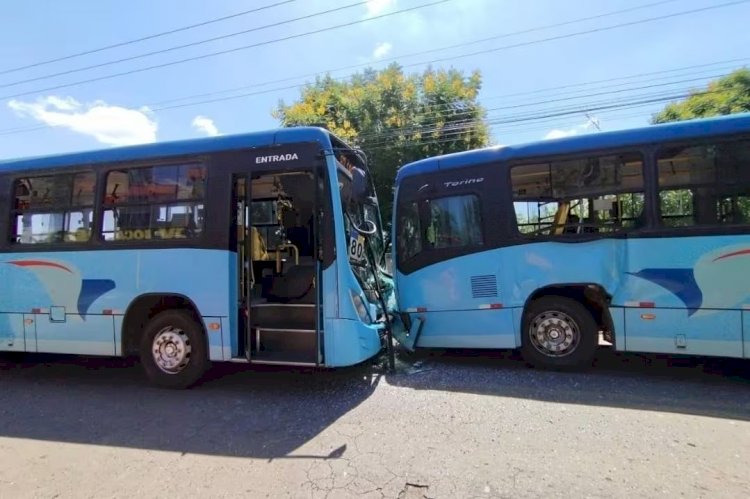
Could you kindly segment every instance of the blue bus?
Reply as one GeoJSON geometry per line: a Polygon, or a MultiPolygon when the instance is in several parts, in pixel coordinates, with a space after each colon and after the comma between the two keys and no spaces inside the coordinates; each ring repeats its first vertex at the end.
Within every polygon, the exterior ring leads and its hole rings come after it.
{"type": "Polygon", "coordinates": [[[378,205],[364,156],[324,129],[300,127],[258,133],[117,148],[0,163],[0,323],[0,351],[37,352],[110,356],[138,355],[149,378],[158,385],[183,388],[197,382],[211,361],[222,361],[331,367],[353,365],[375,356],[381,349],[387,321],[384,312],[393,286],[382,272],[384,248],[378,205]]]}
{"type": "Polygon", "coordinates": [[[558,139],[508,147],[498,147],[430,158],[404,166],[398,171],[393,224],[394,278],[404,330],[394,335],[407,347],[519,349],[530,364],[545,368],[570,368],[591,365],[598,343],[610,343],[617,351],[750,358],[750,113],[558,139]]]}

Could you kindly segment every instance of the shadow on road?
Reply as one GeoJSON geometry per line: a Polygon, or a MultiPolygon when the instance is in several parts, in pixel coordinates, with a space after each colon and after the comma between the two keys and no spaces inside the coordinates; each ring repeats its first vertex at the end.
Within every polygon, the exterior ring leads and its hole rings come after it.
{"type": "Polygon", "coordinates": [[[614,352],[607,348],[600,348],[593,368],[585,372],[554,372],[531,369],[515,353],[507,351],[459,351],[429,350],[412,354],[400,352],[397,372],[386,377],[388,384],[415,389],[451,391],[564,403],[689,414],[750,421],[750,361],[709,358],[687,358],[614,352]]]}
{"type": "MultiPolygon", "coordinates": [[[[138,365],[128,360],[31,355],[18,362],[0,360],[0,437],[6,437],[203,454],[271,459],[286,458],[370,397],[381,379],[379,367],[369,364],[335,371],[283,368],[265,368],[231,364],[216,364],[201,385],[191,390],[173,391],[149,387],[138,365]]],[[[699,415],[750,421],[750,362],[709,359],[680,359],[599,351],[596,368],[584,373],[556,373],[530,369],[511,352],[461,351],[428,351],[411,356],[400,351],[398,371],[385,377],[389,385],[418,390],[460,392],[552,402],[699,415]]],[[[295,458],[334,458],[346,450],[339,447],[326,456],[295,454],[295,458]]]]}
{"type": "MultiPolygon", "coordinates": [[[[317,435],[372,394],[378,382],[377,367],[367,365],[333,371],[251,367],[240,364],[219,364],[214,366],[201,385],[190,390],[176,391],[150,387],[137,364],[123,359],[111,359],[31,355],[15,362],[0,360],[0,436],[6,437],[204,454],[274,459],[284,457],[317,435]]],[[[312,458],[336,458],[332,456],[302,456],[312,458]]]]}

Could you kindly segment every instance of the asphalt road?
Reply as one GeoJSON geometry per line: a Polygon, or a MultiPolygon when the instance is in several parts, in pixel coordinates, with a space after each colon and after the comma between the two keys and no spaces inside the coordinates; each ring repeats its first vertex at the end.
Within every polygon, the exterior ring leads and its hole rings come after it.
{"type": "Polygon", "coordinates": [[[319,497],[406,498],[429,497],[746,497],[750,491],[750,362],[677,360],[600,352],[596,368],[587,373],[556,373],[530,370],[519,360],[502,353],[453,352],[403,356],[394,375],[370,365],[335,371],[248,368],[240,365],[217,365],[200,386],[183,392],[149,388],[138,367],[122,360],[39,357],[0,361],[0,497],[319,497]]]}

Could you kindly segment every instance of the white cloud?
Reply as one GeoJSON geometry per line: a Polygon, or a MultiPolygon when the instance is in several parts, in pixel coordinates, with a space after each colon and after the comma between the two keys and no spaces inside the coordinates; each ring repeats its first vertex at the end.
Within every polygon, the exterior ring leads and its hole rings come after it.
{"type": "Polygon", "coordinates": [[[577,135],[578,131],[575,127],[574,129],[562,130],[556,129],[552,130],[545,135],[544,139],[554,139],[572,136],[577,135]]]}
{"type": "Polygon", "coordinates": [[[595,117],[589,117],[587,114],[587,122],[568,129],[554,129],[548,132],[544,137],[545,140],[551,139],[555,139],[574,136],[580,133],[584,133],[589,131],[593,128],[599,128],[599,120],[595,117]]]}
{"type": "Polygon", "coordinates": [[[213,120],[207,117],[199,115],[194,118],[191,124],[198,131],[203,133],[208,136],[215,136],[219,135],[219,131],[215,124],[213,120]]]}
{"type": "Polygon", "coordinates": [[[391,43],[387,42],[384,42],[377,44],[374,50],[372,55],[374,59],[381,59],[388,55],[393,48],[391,43]]]}
{"type": "Polygon", "coordinates": [[[38,98],[35,102],[25,102],[14,100],[8,101],[8,106],[19,116],[32,118],[51,127],[62,127],[84,135],[91,136],[103,144],[119,146],[155,142],[158,128],[156,121],[152,119],[150,110],[146,107],[135,109],[109,105],[102,101],[98,101],[88,104],[82,104],[71,97],[46,96],[38,98]]]}
{"type": "Polygon", "coordinates": [[[392,6],[395,6],[397,0],[368,0],[366,4],[367,12],[369,17],[376,16],[382,14],[392,6]]]}

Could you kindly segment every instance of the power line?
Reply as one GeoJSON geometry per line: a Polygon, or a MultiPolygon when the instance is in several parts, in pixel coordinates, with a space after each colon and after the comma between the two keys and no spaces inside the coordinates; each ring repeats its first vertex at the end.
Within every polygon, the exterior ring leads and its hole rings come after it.
{"type": "MultiPolygon", "coordinates": [[[[589,97],[596,97],[661,87],[716,77],[721,75],[714,75],[710,77],[706,77],[673,81],[658,84],[644,85],[605,92],[599,92],[582,96],[553,99],[489,108],[480,110],[487,112],[505,111],[523,108],[533,108],[542,105],[552,104],[589,97]]],[[[442,113],[438,111],[438,115],[417,126],[403,127],[388,130],[384,132],[359,135],[358,140],[368,140],[374,137],[384,141],[393,136],[398,136],[405,133],[425,133],[443,130],[442,125],[438,125],[440,120],[446,118],[454,119],[465,113],[442,113]]],[[[0,135],[8,135],[46,128],[51,128],[50,124],[41,126],[0,130],[0,135]]],[[[592,102],[576,104],[572,109],[576,109],[580,106],[588,106],[584,108],[588,112],[591,108],[605,104],[612,103],[611,98],[592,102]]],[[[494,122],[490,116],[486,115],[478,121],[473,119],[450,122],[454,124],[472,122],[485,123],[491,126],[494,122]]],[[[673,95],[674,91],[670,90],[666,93],[647,94],[648,97],[668,97],[673,95]]],[[[653,73],[673,72],[684,68],[674,68],[669,70],[658,71],[653,73]]],[[[707,66],[716,65],[717,63],[687,66],[687,68],[698,66],[707,66]]],[[[622,80],[628,76],[609,78],[608,80],[622,80]]],[[[523,115],[512,115],[516,118],[527,116],[523,115]]],[[[640,76],[649,73],[641,73],[634,76],[640,76]]],[[[527,93],[537,93],[536,89],[527,93]]],[[[635,97],[625,97],[626,101],[635,97]]],[[[571,108],[562,108],[565,112],[571,108]]],[[[538,111],[530,111],[530,113],[538,113],[538,111]]],[[[643,98],[640,94],[637,98],[643,98]]],[[[504,97],[501,95],[493,97],[504,97]]],[[[561,108],[554,108],[559,111],[561,108]]]]}
{"type": "Polygon", "coordinates": [[[270,9],[294,2],[296,0],[285,0],[253,9],[236,13],[202,22],[134,39],[76,53],[23,66],[8,69],[0,71],[0,75],[7,74],[71,59],[133,44],[189,30],[227,20],[270,9]]]}
{"type": "MultiPolygon", "coordinates": [[[[692,95],[704,95],[713,94],[720,91],[705,91],[703,92],[674,94],[658,96],[640,96],[636,99],[624,100],[613,103],[597,103],[583,106],[563,108],[532,114],[503,116],[492,119],[478,120],[467,120],[452,125],[448,132],[449,134],[464,133],[478,127],[485,126],[514,124],[573,115],[582,115],[587,112],[594,112],[618,109],[626,109],[643,107],[658,103],[682,99],[692,95]]],[[[392,145],[394,140],[382,139],[368,143],[368,150],[374,150],[392,145]]],[[[428,129],[424,131],[417,130],[412,134],[434,133],[440,130],[428,129]]],[[[357,137],[357,141],[362,140],[357,137]]]]}
{"type": "MultiPolygon", "coordinates": [[[[570,20],[558,23],[539,26],[470,41],[412,53],[377,60],[377,64],[382,64],[408,58],[474,45],[504,38],[541,31],[622,14],[677,1],[678,0],[663,0],[637,6],[570,20]]],[[[155,104],[157,106],[190,99],[206,97],[274,84],[320,76],[346,70],[350,70],[373,65],[369,62],[329,69],[315,73],[311,73],[238,87],[166,100],[155,104]]],[[[345,80],[351,76],[348,75],[335,80],[345,80]]]]}
{"type": "MultiPolygon", "coordinates": [[[[730,6],[742,3],[746,3],[750,0],[740,0],[733,2],[659,16],[587,30],[535,40],[474,52],[409,64],[401,67],[410,67],[421,66],[479,55],[543,43],[604,31],[662,20],[675,17],[702,12],[707,10],[730,6]]],[[[191,103],[179,104],[157,108],[154,110],[168,110],[227,101],[279,91],[305,87],[301,85],[294,85],[240,94],[231,96],[213,98],[191,103]]],[[[345,80],[351,77],[347,76],[338,79],[345,80]]],[[[265,84],[256,84],[260,87],[265,84]]],[[[286,80],[277,80],[277,82],[286,80]]],[[[275,82],[267,82],[270,84],[275,82]]]]}
{"type": "MultiPolygon", "coordinates": [[[[474,116],[478,109],[454,113],[449,116],[442,114],[415,126],[390,129],[382,133],[374,133],[359,135],[358,140],[381,139],[386,139],[393,136],[398,136],[405,133],[422,133],[442,130],[443,126],[438,124],[445,118],[450,118],[454,120],[463,116],[474,116]],[[425,128],[434,125],[434,128],[425,128]]],[[[506,111],[559,103],[583,98],[585,96],[550,99],[543,101],[533,102],[483,109],[487,113],[495,111],[506,111]]],[[[645,90],[670,85],[662,83],[662,84],[645,85],[628,89],[594,93],[585,97],[598,97],[621,93],[625,91],[630,92],[640,90],[645,90]]],[[[635,96],[636,98],[670,96],[675,93],[671,89],[670,92],[635,96]]],[[[611,103],[611,99],[590,102],[588,106],[598,106],[602,104],[611,103]]],[[[478,120],[474,118],[467,118],[464,122],[483,122],[482,117],[478,120]]],[[[689,79],[675,82],[670,84],[678,84],[691,82],[697,79],[689,79]]],[[[631,99],[635,97],[627,97],[623,99],[631,99]]],[[[714,75],[720,77],[726,75],[714,75]]],[[[580,107],[583,104],[575,104],[580,107]]],[[[447,124],[458,122],[454,121],[447,124]]],[[[707,78],[698,78],[702,80],[707,78]]],[[[533,113],[538,111],[529,111],[533,113]]]]}
{"type": "Polygon", "coordinates": [[[111,79],[119,77],[143,72],[177,65],[249,49],[268,45],[321,33],[393,16],[445,3],[453,0],[437,0],[431,2],[412,7],[406,8],[375,16],[314,30],[247,45],[178,60],[107,75],[25,92],[0,97],[0,100],[15,98],[28,95],[77,86],[83,84],[111,79]]]}
{"type": "MultiPolygon", "coordinates": [[[[696,68],[707,68],[712,66],[723,65],[736,62],[745,62],[750,61],[750,58],[737,58],[732,59],[702,64],[644,73],[640,73],[586,82],[582,82],[555,87],[550,87],[528,91],[497,95],[486,97],[482,101],[508,98],[526,95],[538,94],[552,90],[583,87],[588,85],[611,82],[677,72],[684,71],[696,68]]],[[[171,110],[200,105],[225,101],[271,93],[303,87],[305,85],[291,85],[283,87],[279,87],[248,93],[244,93],[239,95],[168,106],[163,106],[159,107],[159,103],[148,105],[154,111],[162,111],[171,110]]],[[[434,105],[437,106],[449,106],[449,104],[434,105]]],[[[185,97],[177,100],[187,99],[189,97],[185,97]]],[[[611,88],[604,85],[602,88],[611,88]]],[[[587,91],[583,88],[580,92],[587,91]]],[[[624,83],[617,86],[620,86],[629,83],[624,83]]],[[[172,101],[162,101],[163,103],[172,101]]]]}
{"type": "Polygon", "coordinates": [[[0,88],[6,88],[28,83],[76,73],[140,59],[143,58],[201,45],[208,43],[272,28],[295,22],[338,12],[367,4],[367,1],[361,1],[351,4],[306,15],[232,33],[213,37],[193,42],[122,58],[59,72],[26,79],[0,85],[0,88]]]}
{"type": "MultiPolygon", "coordinates": [[[[585,93],[582,97],[589,96],[589,92],[622,87],[639,83],[650,83],[677,77],[684,77],[710,73],[710,75],[694,78],[695,81],[716,77],[716,71],[722,71],[721,76],[728,72],[737,69],[737,65],[727,65],[725,60],[721,62],[705,64],[652,72],[599,80],[595,80],[555,87],[549,87],[527,91],[496,95],[482,98],[483,103],[493,100],[514,99],[522,96],[543,94],[552,97],[570,96],[585,93]],[[644,76],[649,75],[653,76],[666,73],[674,73],[683,72],[679,75],[650,78],[644,82],[627,81],[610,85],[599,85],[601,83],[625,80],[640,79],[644,76]],[[696,67],[711,67],[711,69],[705,69],[697,71],[685,72],[687,70],[696,67]],[[596,87],[572,89],[576,87],[585,87],[589,85],[597,85],[596,87]],[[557,92],[560,88],[565,91],[557,92]],[[713,66],[719,66],[723,66],[718,68],[713,66]]],[[[750,58],[732,59],[735,64],[737,62],[749,62],[750,58]]],[[[434,106],[439,107],[451,108],[450,102],[434,106]]],[[[678,83],[670,80],[663,85],[672,85],[678,83]]]]}
{"type": "Polygon", "coordinates": [[[556,41],[583,35],[606,31],[678,17],[746,3],[750,0],[736,0],[736,1],[700,8],[677,12],[665,15],[657,16],[613,25],[560,35],[543,39],[524,42],[464,54],[457,56],[441,58],[423,62],[406,65],[403,67],[408,67],[431,64],[480,55],[516,48],[528,46],[551,41],[556,41]]]}

